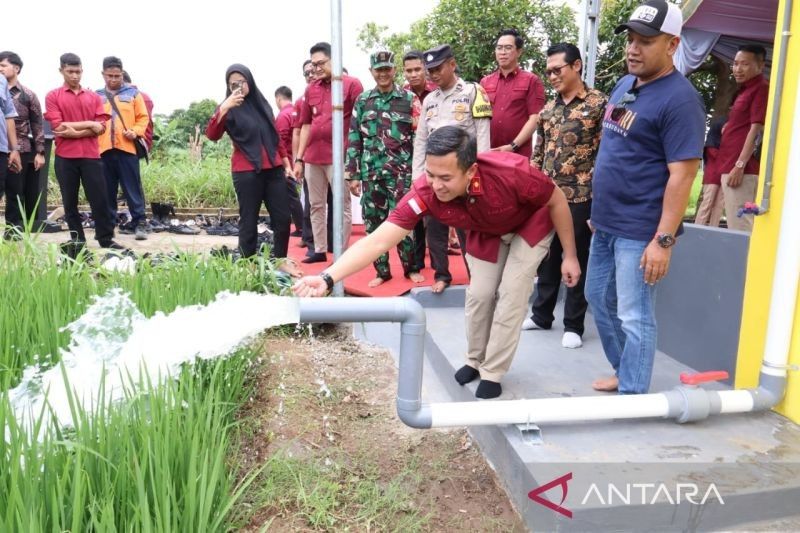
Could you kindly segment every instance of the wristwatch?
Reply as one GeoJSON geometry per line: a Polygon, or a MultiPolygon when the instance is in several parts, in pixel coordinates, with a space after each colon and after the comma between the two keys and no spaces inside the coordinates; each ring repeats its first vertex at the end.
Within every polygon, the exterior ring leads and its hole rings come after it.
{"type": "Polygon", "coordinates": [[[295,163],[299,162],[300,163],[304,163],[304,159],[300,157],[296,157],[294,160],[295,163]]]}
{"type": "Polygon", "coordinates": [[[513,152],[517,152],[519,149],[519,147],[513,140],[510,144],[510,146],[513,152]]]}
{"type": "Polygon", "coordinates": [[[740,160],[737,160],[735,164],[735,167],[741,169],[743,169],[745,166],[745,162],[740,160]]]}
{"type": "Polygon", "coordinates": [[[327,288],[327,290],[330,291],[333,289],[334,285],[334,281],[331,275],[324,271],[319,274],[319,276],[325,281],[327,288]]]}
{"type": "Polygon", "coordinates": [[[656,233],[655,239],[658,245],[663,248],[667,249],[673,246],[676,242],[675,237],[670,233],[656,233]]]}

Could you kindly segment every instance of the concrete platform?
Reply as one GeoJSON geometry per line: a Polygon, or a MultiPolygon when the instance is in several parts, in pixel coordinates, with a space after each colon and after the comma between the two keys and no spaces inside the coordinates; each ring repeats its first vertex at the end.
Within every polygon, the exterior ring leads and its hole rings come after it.
{"type": "MultiPolygon", "coordinates": [[[[472,427],[470,432],[503,481],[510,497],[531,531],[641,530],[662,531],[753,530],[800,530],[800,427],[773,412],[741,415],[723,415],[686,425],[660,419],[558,424],[541,427],[542,443],[534,444],[515,426],[472,427]],[[537,502],[528,494],[538,488],[537,502]]],[[[572,350],[561,348],[560,316],[551,331],[523,331],[515,361],[503,382],[504,392],[499,400],[599,395],[590,386],[593,378],[611,374],[590,315],[582,349],[572,350]]],[[[426,363],[423,396],[426,402],[474,400],[475,382],[461,388],[451,376],[462,365],[466,348],[462,288],[450,287],[442,296],[418,289],[412,296],[423,304],[427,314],[426,363]]],[[[657,354],[651,389],[652,393],[676,387],[679,373],[690,369],[665,354],[657,354]]],[[[365,341],[390,347],[395,354],[400,341],[397,324],[358,324],[354,333],[365,341]]],[[[726,388],[713,383],[712,388],[726,388]]]]}

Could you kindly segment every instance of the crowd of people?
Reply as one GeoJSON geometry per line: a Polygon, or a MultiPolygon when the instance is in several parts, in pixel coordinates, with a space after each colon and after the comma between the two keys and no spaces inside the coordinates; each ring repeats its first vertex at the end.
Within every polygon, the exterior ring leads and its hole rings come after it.
{"type": "MultiPolygon", "coordinates": [[[[739,207],[754,200],[758,169],[757,138],[763,129],[768,84],[762,73],[766,55],[760,46],[742,45],[732,68],[739,85],[725,127],[719,126],[717,152],[704,151],[706,112],[701,96],[673,64],[683,24],[680,8],[663,0],[650,0],[635,8],[628,21],[615,29],[628,37],[625,52],[628,72],[607,96],[583,84],[581,52],[571,43],[556,43],[547,50],[546,78],[556,95],[546,103],[541,78],[519,67],[524,41],[515,30],[503,30],[494,44],[498,69],[475,84],[459,78],[456,59],[449,44],[403,57],[406,87],[393,86],[394,66],[387,51],[370,57],[376,88],[363,92],[351,114],[347,169],[351,193],[362,193],[362,205],[368,214],[368,236],[356,242],[319,276],[305,276],[294,285],[299,296],[323,296],[339,281],[374,262],[376,285],[390,276],[384,253],[397,245],[405,275],[411,279],[421,268],[419,251],[426,241],[435,273],[434,293],[444,291],[451,280],[447,262],[448,227],[456,228],[470,277],[465,306],[467,345],[466,363],[453,376],[460,385],[480,379],[474,395],[485,400],[502,395],[501,381],[510,366],[523,329],[551,329],[560,283],[566,284],[563,347],[581,347],[586,311],[591,306],[603,349],[614,374],[593,381],[595,390],[639,395],[649,390],[656,347],[655,293],[657,284],[668,274],[673,247],[683,231],[683,219],[700,162],[716,155],[716,165],[706,163],[705,174],[718,170],[724,186],[704,191],[704,202],[718,203],[724,195],[729,228],[740,228],[739,207]],[[528,316],[528,302],[535,287],[537,295],[528,316]]],[[[719,219],[697,221],[717,224],[719,219]]]]}
{"type": "MultiPolygon", "coordinates": [[[[502,393],[501,381],[516,352],[521,330],[552,329],[560,284],[566,284],[562,346],[572,349],[581,347],[586,311],[590,306],[613,374],[593,382],[594,389],[629,394],[648,392],[656,348],[655,287],[668,273],[672,249],[681,233],[690,191],[701,161],[705,159],[703,189],[697,223],[718,225],[724,205],[729,227],[750,230],[753,219],[734,215],[745,202],[754,201],[758,170],[757,148],[765,117],[768,84],[763,75],[765,52],[761,46],[743,45],[732,67],[739,88],[727,117],[714,117],[706,140],[706,110],[696,89],[673,65],[683,23],[680,9],[664,0],[650,0],[637,7],[616,33],[627,33],[627,71],[608,96],[582,82],[583,61],[576,45],[561,42],[548,47],[545,77],[556,95],[547,102],[541,78],[519,65],[525,43],[516,29],[501,30],[494,44],[497,69],[477,82],[462,80],[452,47],[447,44],[397,57],[384,49],[369,56],[374,85],[365,91],[358,78],[342,75],[345,133],[342,234],[332,235],[333,120],[331,46],[323,41],[312,46],[302,67],[307,86],[297,101],[285,85],[273,91],[277,116],[246,65],[232,64],[225,73],[225,97],[206,126],[207,138],[218,141],[226,132],[233,143],[231,170],[239,206],[239,251],[244,258],[259,253],[257,226],[262,203],[270,213],[274,257],[286,257],[290,238],[297,237],[307,249],[305,263],[327,262],[335,238],[348,247],[352,221],[350,195],[359,196],[367,234],[318,276],[303,277],[293,288],[299,296],[323,296],[340,280],[372,264],[376,274],[369,286],[375,287],[392,278],[387,252],[396,246],[405,278],[420,284],[427,251],[434,274],[432,291],[439,294],[450,285],[449,255],[456,246],[471,278],[466,292],[467,350],[465,365],[454,374],[461,386],[479,378],[477,398],[495,398],[502,393]],[[405,85],[396,84],[396,63],[402,65],[405,85]],[[529,300],[536,287],[536,296],[529,314],[529,300]]],[[[79,184],[83,185],[95,222],[96,237],[103,248],[121,248],[114,240],[118,189],[120,185],[132,218],[118,229],[147,238],[139,161],[152,137],[152,102],[129,81],[118,57],[103,60],[104,88],[94,93],[81,88],[81,58],[65,53],[59,61],[65,85],[48,93],[44,114],[35,95],[18,81],[23,62],[15,53],[0,54],[0,106],[7,120],[0,130],[0,166],[8,195],[7,222],[16,226],[38,200],[32,177],[44,164],[43,118],[50,122],[56,139],[55,168],[72,242],[86,242],[77,206],[79,184]]]]}

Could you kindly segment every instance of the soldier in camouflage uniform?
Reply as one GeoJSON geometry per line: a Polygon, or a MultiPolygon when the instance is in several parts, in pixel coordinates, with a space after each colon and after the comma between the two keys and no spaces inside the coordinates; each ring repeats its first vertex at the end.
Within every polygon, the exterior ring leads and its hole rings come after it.
{"type": "MultiPolygon", "coordinates": [[[[354,105],[349,134],[349,146],[346,154],[345,167],[346,175],[352,194],[360,196],[367,234],[373,232],[388,216],[411,185],[413,137],[421,106],[418,98],[412,93],[401,88],[394,83],[395,74],[394,55],[387,51],[379,51],[370,56],[371,72],[376,82],[376,87],[361,94],[354,105]]],[[[409,235],[396,246],[406,276],[417,284],[425,280],[419,272],[414,255],[415,249],[413,235],[409,235]]],[[[387,252],[374,261],[377,277],[369,283],[369,287],[375,287],[392,278],[387,252]]]]}

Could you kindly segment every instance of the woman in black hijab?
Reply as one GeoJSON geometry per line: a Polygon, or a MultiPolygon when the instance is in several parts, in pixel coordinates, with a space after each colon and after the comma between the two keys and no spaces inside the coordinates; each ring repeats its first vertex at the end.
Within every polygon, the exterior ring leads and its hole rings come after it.
{"type": "Polygon", "coordinates": [[[207,137],[214,141],[219,140],[226,131],[233,142],[232,167],[232,177],[239,204],[239,247],[243,257],[249,257],[257,252],[257,233],[258,216],[262,201],[269,212],[274,243],[271,252],[272,257],[279,258],[287,257],[290,223],[289,199],[286,184],[285,171],[291,175],[290,161],[280,144],[271,107],[257,87],[250,70],[242,64],[233,64],[226,71],[226,97],[210,120],[206,130],[207,137]]]}

